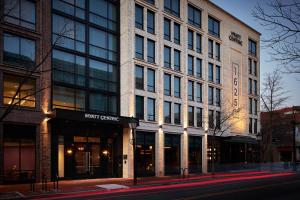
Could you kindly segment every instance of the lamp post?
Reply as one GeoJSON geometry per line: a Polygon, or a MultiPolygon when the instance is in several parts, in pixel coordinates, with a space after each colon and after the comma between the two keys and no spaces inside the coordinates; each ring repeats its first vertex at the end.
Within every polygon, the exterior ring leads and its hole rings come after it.
{"type": "Polygon", "coordinates": [[[134,161],[133,165],[134,169],[133,170],[133,182],[135,186],[137,183],[137,163],[136,142],[136,132],[137,122],[134,122],[134,120],[132,117],[132,121],[133,122],[129,123],[129,127],[131,128],[132,132],[132,136],[133,152],[133,163],[134,161]]]}

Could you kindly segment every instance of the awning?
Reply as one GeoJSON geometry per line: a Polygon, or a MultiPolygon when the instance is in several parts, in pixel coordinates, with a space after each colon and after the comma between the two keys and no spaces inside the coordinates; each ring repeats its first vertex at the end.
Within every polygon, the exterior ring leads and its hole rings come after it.
{"type": "Polygon", "coordinates": [[[258,144],[258,140],[255,139],[255,138],[244,136],[231,136],[229,137],[225,137],[227,138],[223,141],[228,142],[244,143],[251,144],[258,144]]]}
{"type": "Polygon", "coordinates": [[[100,113],[90,112],[77,111],[61,109],[54,109],[52,114],[51,112],[51,121],[60,120],[66,120],[84,122],[102,123],[109,124],[116,124],[121,125],[124,127],[129,128],[130,123],[136,124],[137,127],[139,124],[139,120],[136,118],[132,117],[128,117],[113,115],[109,115],[100,113]]]}

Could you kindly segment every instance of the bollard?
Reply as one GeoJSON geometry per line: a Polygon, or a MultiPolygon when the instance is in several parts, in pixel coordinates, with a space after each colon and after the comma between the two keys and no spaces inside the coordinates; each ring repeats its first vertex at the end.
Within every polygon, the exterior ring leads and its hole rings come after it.
{"type": "Polygon", "coordinates": [[[30,190],[31,192],[35,192],[35,180],[34,175],[31,176],[30,185],[30,190]]]}

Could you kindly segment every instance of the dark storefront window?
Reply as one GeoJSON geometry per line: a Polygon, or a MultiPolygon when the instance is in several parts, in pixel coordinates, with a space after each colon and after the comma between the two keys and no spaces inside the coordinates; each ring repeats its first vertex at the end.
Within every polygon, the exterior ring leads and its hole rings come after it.
{"type": "Polygon", "coordinates": [[[36,49],[35,41],[33,40],[6,33],[4,33],[3,36],[4,47],[3,52],[3,61],[10,64],[17,65],[27,68],[32,68],[35,64],[35,47],[36,49]]]}
{"type": "Polygon", "coordinates": [[[155,13],[149,10],[147,10],[147,32],[154,34],[155,32],[155,13]]]}
{"type": "Polygon", "coordinates": [[[165,101],[164,104],[164,123],[171,123],[171,102],[169,102],[165,101]]]}
{"type": "Polygon", "coordinates": [[[208,18],[208,30],[209,34],[213,35],[214,36],[220,37],[220,22],[212,17],[210,15],[208,18]]]}
{"type": "Polygon", "coordinates": [[[36,20],[36,11],[35,2],[28,0],[4,0],[4,14],[5,12],[4,20],[11,23],[30,29],[35,30],[36,20]]]}
{"type": "Polygon", "coordinates": [[[180,142],[180,135],[172,134],[165,134],[164,145],[164,158],[165,174],[179,174],[180,172],[180,159],[181,161],[180,150],[181,147],[180,142]]]}
{"type": "Polygon", "coordinates": [[[144,88],[144,68],[140,66],[136,65],[135,70],[135,87],[136,89],[140,89],[143,90],[144,88]]]}
{"type": "Polygon", "coordinates": [[[143,30],[143,24],[144,20],[143,13],[143,7],[139,5],[135,5],[135,27],[143,30]]]}
{"type": "Polygon", "coordinates": [[[155,174],[155,133],[137,132],[137,161],[138,169],[137,167],[138,176],[154,176],[155,174]]]}
{"type": "Polygon", "coordinates": [[[3,104],[9,105],[10,104],[15,104],[16,106],[25,107],[30,107],[34,108],[36,104],[36,83],[35,79],[31,79],[27,80],[24,84],[23,83],[21,88],[20,86],[20,85],[23,80],[23,78],[22,77],[5,74],[3,76],[4,81],[3,86],[3,104]],[[15,95],[19,87],[20,88],[20,92],[16,95],[15,95]]]}
{"type": "Polygon", "coordinates": [[[201,28],[201,11],[193,6],[189,4],[188,7],[188,23],[195,26],[196,27],[201,28]]]}
{"type": "Polygon", "coordinates": [[[169,13],[176,16],[177,17],[181,16],[180,15],[180,0],[164,0],[164,10],[169,13]]]}
{"type": "Polygon", "coordinates": [[[136,96],[136,103],[135,101],[136,107],[136,118],[141,119],[143,120],[144,118],[144,97],[142,96],[136,96]]]}
{"type": "Polygon", "coordinates": [[[202,171],[202,138],[199,136],[189,136],[188,139],[189,147],[188,145],[189,151],[188,150],[189,161],[189,172],[192,173],[201,173],[202,171]]]}

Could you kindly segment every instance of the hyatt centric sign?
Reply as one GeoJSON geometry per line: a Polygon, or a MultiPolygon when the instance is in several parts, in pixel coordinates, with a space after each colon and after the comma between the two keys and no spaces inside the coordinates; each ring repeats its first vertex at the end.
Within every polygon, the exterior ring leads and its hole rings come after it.
{"type": "Polygon", "coordinates": [[[102,121],[108,121],[119,122],[120,120],[120,118],[115,116],[109,116],[105,115],[93,114],[85,113],[84,115],[85,119],[92,119],[102,121]]]}
{"type": "Polygon", "coordinates": [[[240,34],[233,32],[231,32],[230,36],[229,34],[229,39],[232,41],[237,43],[242,46],[243,40],[242,42],[241,35],[240,34]]]}

